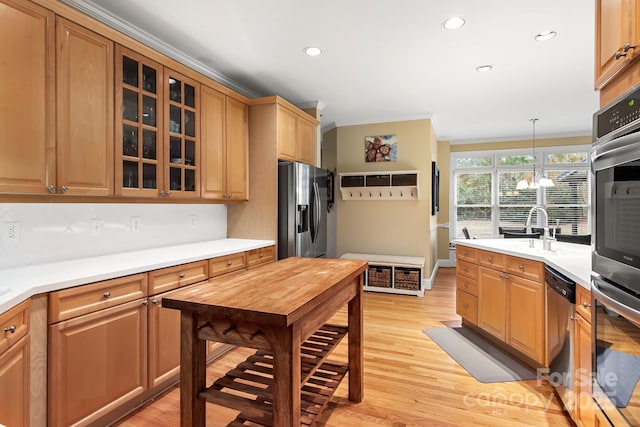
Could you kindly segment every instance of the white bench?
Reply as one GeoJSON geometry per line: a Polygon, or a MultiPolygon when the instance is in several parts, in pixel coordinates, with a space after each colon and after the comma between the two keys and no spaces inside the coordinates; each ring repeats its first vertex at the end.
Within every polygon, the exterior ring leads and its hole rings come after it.
{"type": "Polygon", "coordinates": [[[423,277],[425,260],[424,257],[397,256],[389,255],[366,254],[356,253],[346,253],[341,256],[341,259],[364,260],[369,262],[369,267],[366,272],[364,289],[368,291],[413,295],[424,297],[423,277]]]}

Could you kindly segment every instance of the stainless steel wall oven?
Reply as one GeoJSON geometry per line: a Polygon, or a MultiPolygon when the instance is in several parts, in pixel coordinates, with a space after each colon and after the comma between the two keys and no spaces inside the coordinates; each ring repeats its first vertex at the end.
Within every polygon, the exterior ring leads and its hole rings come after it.
{"type": "Polygon", "coordinates": [[[640,290],[640,84],[636,86],[594,114],[594,134],[592,152],[592,168],[594,235],[592,251],[592,303],[594,397],[607,416],[614,424],[640,426],[640,290]]]}

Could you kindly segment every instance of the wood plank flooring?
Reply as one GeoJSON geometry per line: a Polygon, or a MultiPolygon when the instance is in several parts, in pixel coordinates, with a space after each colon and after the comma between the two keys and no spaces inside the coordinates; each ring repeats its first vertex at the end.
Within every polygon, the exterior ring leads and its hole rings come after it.
{"type": "MultiPolygon", "coordinates": [[[[439,270],[433,289],[425,292],[425,298],[365,292],[364,305],[364,401],[357,405],[347,400],[347,380],[343,381],[317,425],[328,427],[388,426],[393,427],[426,426],[492,426],[572,426],[571,422],[562,410],[552,388],[547,382],[529,381],[489,384],[479,383],[424,334],[422,329],[429,327],[458,326],[461,319],[455,313],[455,268],[444,268],[439,270]]],[[[179,426],[179,388],[175,387],[118,424],[129,427],[179,426]]],[[[236,349],[208,367],[208,381],[212,382],[254,352],[248,349],[236,349]]],[[[236,411],[207,404],[207,427],[224,426],[236,416],[236,411]]],[[[330,358],[345,361],[348,354],[345,339],[330,358]]],[[[346,323],[346,309],[337,314],[333,321],[346,323]]]]}

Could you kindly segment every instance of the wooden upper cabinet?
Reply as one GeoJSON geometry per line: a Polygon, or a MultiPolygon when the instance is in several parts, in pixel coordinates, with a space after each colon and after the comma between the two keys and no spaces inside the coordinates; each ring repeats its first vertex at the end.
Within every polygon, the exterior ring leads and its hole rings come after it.
{"type": "Polygon", "coordinates": [[[296,161],[296,115],[290,110],[282,106],[278,105],[277,112],[277,123],[278,159],[296,161]]]}
{"type": "Polygon", "coordinates": [[[164,125],[165,151],[164,181],[165,185],[164,196],[175,198],[196,198],[200,196],[200,126],[199,122],[200,84],[194,80],[173,70],[165,68],[164,75],[165,94],[164,113],[165,121],[164,125]]]}
{"type": "Polygon", "coordinates": [[[203,198],[226,200],[248,200],[248,109],[247,105],[210,88],[203,85],[201,93],[201,141],[202,149],[201,194],[203,198]]]}
{"type": "Polygon", "coordinates": [[[227,149],[226,156],[227,169],[226,174],[227,181],[226,190],[230,200],[248,200],[248,105],[227,96],[226,101],[226,133],[227,131],[226,146],[227,149]]]}
{"type": "Polygon", "coordinates": [[[300,162],[316,166],[316,124],[314,121],[299,117],[297,123],[297,157],[300,162]]]}
{"type": "Polygon", "coordinates": [[[595,55],[595,89],[602,89],[609,80],[638,56],[640,47],[640,3],[636,0],[596,0],[596,32],[595,55]]]}
{"type": "Polygon", "coordinates": [[[114,60],[113,43],[109,40],[66,20],[58,18],[56,24],[56,96],[57,140],[56,158],[57,162],[57,192],[66,194],[99,195],[111,195],[114,191],[114,177],[113,166],[114,152],[113,131],[114,125],[113,92],[113,64],[114,60]]]}
{"type": "Polygon", "coordinates": [[[316,131],[317,121],[303,111],[295,111],[283,105],[278,104],[277,113],[277,122],[278,158],[283,160],[298,161],[309,164],[315,165],[316,159],[316,131]]]}
{"type": "Polygon", "coordinates": [[[2,140],[0,144],[0,192],[49,194],[49,188],[55,189],[55,125],[54,96],[55,92],[54,79],[55,74],[54,41],[54,14],[26,0],[0,0],[0,44],[2,48],[2,61],[0,61],[0,112],[0,133],[2,140]]]}
{"type": "Polygon", "coordinates": [[[163,66],[139,54],[120,45],[116,45],[115,52],[115,109],[116,113],[115,128],[115,194],[123,196],[150,197],[158,197],[163,190],[163,164],[164,160],[163,137],[163,113],[164,99],[163,66]]]}

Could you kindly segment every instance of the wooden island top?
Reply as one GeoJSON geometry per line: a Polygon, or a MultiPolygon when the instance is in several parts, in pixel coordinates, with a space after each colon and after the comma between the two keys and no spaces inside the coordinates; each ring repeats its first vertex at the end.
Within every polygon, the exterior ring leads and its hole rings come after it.
{"type": "Polygon", "coordinates": [[[365,261],[293,257],[242,272],[218,277],[175,293],[162,301],[163,307],[181,310],[181,426],[205,426],[205,402],[210,402],[235,408],[242,412],[229,426],[258,425],[285,427],[314,424],[345,374],[349,371],[349,401],[362,402],[362,310],[363,274],[368,265],[365,261]],[[256,354],[210,386],[206,387],[206,340],[259,349],[256,354]],[[349,362],[345,365],[325,360],[346,333],[348,336],[349,362]],[[348,326],[341,326],[325,324],[344,304],[348,304],[348,326]],[[247,399],[246,394],[256,396],[247,399]]]}

